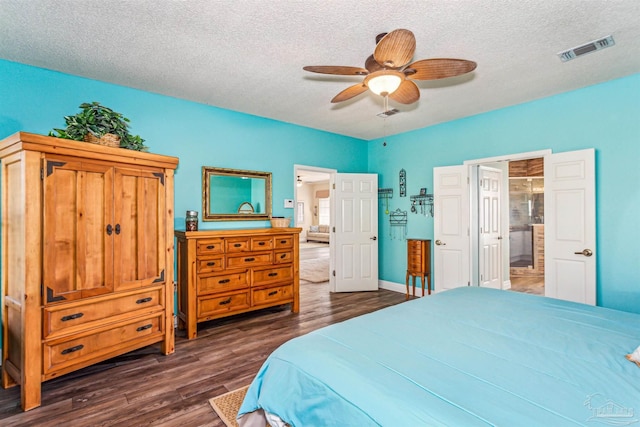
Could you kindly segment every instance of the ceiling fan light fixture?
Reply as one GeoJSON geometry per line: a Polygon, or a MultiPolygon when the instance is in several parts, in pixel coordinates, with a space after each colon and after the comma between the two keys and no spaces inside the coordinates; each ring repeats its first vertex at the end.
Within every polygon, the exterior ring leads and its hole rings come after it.
{"type": "Polygon", "coordinates": [[[377,95],[386,96],[396,91],[404,79],[404,74],[400,72],[392,70],[380,70],[370,74],[365,78],[364,82],[371,91],[377,95]]]}
{"type": "Polygon", "coordinates": [[[303,184],[303,182],[300,176],[297,176],[297,180],[296,183],[297,187],[301,187],[303,184]]]}

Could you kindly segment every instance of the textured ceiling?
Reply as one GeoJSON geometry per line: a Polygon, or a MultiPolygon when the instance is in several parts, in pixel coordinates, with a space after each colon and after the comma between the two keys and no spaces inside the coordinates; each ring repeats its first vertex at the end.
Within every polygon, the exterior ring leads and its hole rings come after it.
{"type": "Polygon", "coordinates": [[[0,58],[86,77],[367,140],[403,132],[536,99],[640,72],[640,0],[382,0],[182,0],[0,0],[0,58]],[[337,65],[360,66],[373,51],[377,34],[402,27],[414,31],[417,46],[414,59],[450,57],[476,61],[479,67],[468,75],[438,81],[420,82],[421,100],[409,106],[389,103],[402,112],[385,120],[375,115],[383,110],[382,99],[368,92],[342,104],[329,103],[335,94],[362,79],[357,77],[331,76],[303,72],[304,65],[337,65]],[[556,53],[611,34],[617,45],[562,64],[556,53]]]}

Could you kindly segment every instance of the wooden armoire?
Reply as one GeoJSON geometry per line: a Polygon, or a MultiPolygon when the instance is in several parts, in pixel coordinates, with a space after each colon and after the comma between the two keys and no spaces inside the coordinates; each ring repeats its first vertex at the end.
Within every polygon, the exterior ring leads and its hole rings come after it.
{"type": "Polygon", "coordinates": [[[161,343],[161,352],[168,355],[174,351],[174,322],[173,175],[178,162],[176,158],[20,132],[0,141],[2,209],[2,260],[1,271],[3,344],[2,349],[2,386],[21,385],[21,407],[27,411],[40,405],[42,382],[153,343],[161,343]]]}

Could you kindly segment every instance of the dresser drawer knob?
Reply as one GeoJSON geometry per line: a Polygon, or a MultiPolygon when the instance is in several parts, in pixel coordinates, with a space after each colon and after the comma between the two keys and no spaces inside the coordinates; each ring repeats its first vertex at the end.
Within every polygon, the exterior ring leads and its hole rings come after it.
{"type": "Polygon", "coordinates": [[[146,303],[152,301],[152,297],[145,297],[147,298],[142,298],[137,300],[136,303],[137,304],[141,304],[146,303]]]}
{"type": "Polygon", "coordinates": [[[150,329],[152,328],[152,324],[146,324],[148,325],[144,325],[137,328],[136,331],[140,332],[145,330],[150,329]]]}
{"type": "Polygon", "coordinates": [[[255,261],[255,258],[253,257],[249,257],[251,258],[245,258],[245,262],[250,262],[255,261]]]}
{"type": "Polygon", "coordinates": [[[265,242],[259,242],[259,244],[258,242],[259,246],[263,246],[267,243],[265,242]]]}
{"type": "Polygon", "coordinates": [[[225,300],[220,302],[219,305],[226,305],[230,303],[232,299],[231,298],[230,296],[229,298],[225,300]]]}
{"type": "Polygon", "coordinates": [[[277,294],[279,292],[277,291],[271,291],[273,292],[269,292],[268,295],[269,296],[273,296],[277,294]]]}
{"type": "Polygon", "coordinates": [[[63,322],[72,320],[77,319],[83,317],[83,313],[81,311],[80,313],[76,313],[71,315],[63,316],[61,319],[63,322]]]}
{"type": "Polygon", "coordinates": [[[84,345],[78,345],[62,350],[61,354],[65,355],[68,354],[78,351],[84,348],[84,345]]]}
{"type": "Polygon", "coordinates": [[[269,273],[268,276],[270,277],[274,277],[278,275],[278,273],[276,272],[271,272],[273,273],[269,273]]]}
{"type": "Polygon", "coordinates": [[[206,246],[206,249],[214,249],[215,247],[215,245],[210,245],[206,246]]]}
{"type": "Polygon", "coordinates": [[[228,279],[223,279],[219,280],[219,282],[217,283],[221,284],[225,284],[230,282],[230,279],[226,278],[228,279]]]}
{"type": "Polygon", "coordinates": [[[243,246],[239,243],[237,243],[233,245],[235,246],[233,247],[239,247],[243,246]]]}
{"type": "Polygon", "coordinates": [[[216,263],[212,261],[213,262],[209,262],[208,261],[207,266],[214,266],[216,263]]]}
{"type": "Polygon", "coordinates": [[[286,244],[287,242],[287,240],[281,240],[280,243],[282,244],[286,244]]]}
{"type": "Polygon", "coordinates": [[[284,254],[284,253],[280,255],[280,258],[283,259],[287,257],[287,254],[284,254]]]}

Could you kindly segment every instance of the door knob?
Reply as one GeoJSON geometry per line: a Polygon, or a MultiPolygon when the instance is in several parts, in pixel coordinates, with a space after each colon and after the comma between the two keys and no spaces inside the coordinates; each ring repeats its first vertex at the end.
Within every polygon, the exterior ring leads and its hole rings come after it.
{"type": "Polygon", "coordinates": [[[377,240],[377,236],[374,236],[370,238],[371,240],[376,241],[377,240]]]}
{"type": "Polygon", "coordinates": [[[437,245],[445,245],[447,244],[440,241],[442,240],[436,240],[435,243],[437,245]]]}
{"type": "Polygon", "coordinates": [[[583,255],[587,257],[589,257],[593,255],[593,254],[592,250],[588,249],[585,249],[579,252],[574,252],[574,254],[583,255]]]}

